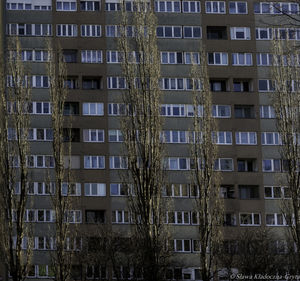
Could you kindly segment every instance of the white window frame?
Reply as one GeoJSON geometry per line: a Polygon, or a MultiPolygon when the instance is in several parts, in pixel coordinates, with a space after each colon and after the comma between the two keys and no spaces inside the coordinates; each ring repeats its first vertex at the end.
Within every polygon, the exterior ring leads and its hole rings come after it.
{"type": "Polygon", "coordinates": [[[217,131],[212,133],[212,138],[215,143],[219,145],[232,145],[232,132],[230,131],[217,131]]]}
{"type": "Polygon", "coordinates": [[[225,1],[205,1],[205,10],[207,14],[226,14],[226,6],[225,1]]]}
{"type": "Polygon", "coordinates": [[[122,58],[123,58],[122,52],[114,50],[110,50],[106,52],[106,62],[109,63],[120,63],[122,62],[122,58]]]}
{"type": "Polygon", "coordinates": [[[259,79],[258,82],[258,91],[261,92],[274,92],[275,88],[274,81],[273,81],[269,79],[259,79]],[[262,83],[262,82],[266,83],[266,89],[261,89],[260,87],[260,83],[262,83]]]}
{"type": "Polygon", "coordinates": [[[211,52],[213,53],[208,53],[207,56],[208,59],[207,60],[208,65],[228,65],[228,53],[224,52],[211,52]],[[209,57],[212,57],[213,61],[214,62],[210,62],[209,57]]]}
{"type": "Polygon", "coordinates": [[[82,223],[82,211],[80,210],[66,210],[65,215],[64,213],[65,218],[65,222],[70,223],[82,223]]]}
{"type": "Polygon", "coordinates": [[[126,114],[127,108],[125,104],[123,103],[109,103],[108,106],[108,116],[122,116],[126,114]]]}
{"type": "Polygon", "coordinates": [[[182,26],[157,26],[157,31],[160,27],[162,30],[162,35],[158,35],[158,31],[157,34],[157,38],[182,38],[183,33],[182,26]],[[170,32],[171,30],[171,34],[170,36],[166,36],[166,29],[171,29],[170,32]],[[175,29],[178,29],[178,32],[180,29],[180,35],[175,35],[175,29]]]}
{"type": "Polygon", "coordinates": [[[229,10],[229,14],[248,14],[248,11],[247,2],[243,1],[230,1],[229,4],[228,8],[229,10]],[[239,10],[239,6],[240,4],[244,4],[245,6],[245,12],[240,12],[239,10]]]}
{"type": "Polygon", "coordinates": [[[260,108],[260,118],[263,119],[272,119],[276,118],[276,115],[274,107],[270,105],[261,105],[260,108]]]}
{"type": "Polygon", "coordinates": [[[31,155],[27,156],[27,164],[28,168],[54,168],[55,163],[54,158],[52,155],[31,155]]]}
{"type": "Polygon", "coordinates": [[[170,130],[169,130],[162,131],[162,134],[161,134],[163,142],[165,143],[169,143],[184,144],[189,143],[189,131],[170,130]],[[166,136],[168,135],[169,137],[166,136]]]}
{"type": "Polygon", "coordinates": [[[81,37],[101,37],[101,25],[87,25],[85,24],[80,26],[81,33],[81,37]]]}
{"type": "Polygon", "coordinates": [[[111,183],[110,186],[110,196],[128,196],[129,193],[130,195],[130,188],[127,189],[127,187],[121,183],[111,183]],[[116,189],[117,187],[117,194],[112,194],[112,186],[113,184],[116,189]]]}
{"type": "Polygon", "coordinates": [[[111,90],[118,89],[126,89],[127,87],[127,85],[125,77],[107,77],[107,89],[111,90]]]}
{"type": "Polygon", "coordinates": [[[84,116],[103,116],[104,114],[104,107],[103,103],[83,103],[82,106],[83,109],[82,114],[84,116]],[[96,107],[94,108],[92,110],[92,107],[96,107]]]}
{"type": "Polygon", "coordinates": [[[75,0],[64,0],[60,1],[56,0],[56,11],[64,11],[73,12],[77,11],[77,1],[75,0]]]}
{"type": "Polygon", "coordinates": [[[229,172],[234,171],[234,167],[233,160],[232,158],[217,158],[215,161],[215,165],[214,169],[217,171],[222,171],[229,172]],[[227,167],[228,165],[232,167],[227,167]]]}
{"type": "Polygon", "coordinates": [[[231,40],[249,40],[251,39],[250,28],[248,27],[232,27],[230,28],[231,40]],[[243,35],[242,37],[240,36],[242,33],[243,35]],[[237,36],[238,34],[240,35],[239,36],[237,36]]]}
{"type": "Polygon", "coordinates": [[[252,54],[253,53],[232,53],[232,65],[235,66],[251,66],[253,65],[252,54]]]}
{"type": "Polygon", "coordinates": [[[281,213],[266,213],[265,216],[266,226],[287,226],[287,221],[286,223],[285,215],[281,213]],[[267,220],[267,216],[271,216],[273,217],[272,219],[273,223],[268,223],[267,220]],[[281,216],[282,224],[280,222],[279,224],[280,218],[281,216]]]}
{"type": "Polygon", "coordinates": [[[279,133],[280,132],[262,132],[261,135],[261,141],[262,145],[280,145],[282,144],[281,137],[279,133]],[[268,141],[269,138],[271,138],[271,141],[268,141]]]}
{"type": "MultiPolygon", "coordinates": [[[[218,118],[230,118],[231,116],[231,106],[229,105],[213,105],[213,111],[212,109],[213,117],[218,118]],[[222,107],[225,107],[230,110],[229,111],[229,115],[223,115],[219,114],[222,112],[222,107]]],[[[224,110],[227,111],[228,111],[228,110],[224,110]]]]}
{"type": "Polygon", "coordinates": [[[84,196],[93,197],[105,197],[106,195],[106,184],[104,183],[84,183],[84,196]]]}
{"type": "Polygon", "coordinates": [[[235,135],[236,144],[239,145],[257,145],[257,133],[255,132],[236,132],[235,135]]]}
{"type": "Polygon", "coordinates": [[[84,169],[105,169],[105,156],[86,155],[85,155],[84,158],[84,169]]]}
{"type": "Polygon", "coordinates": [[[77,37],[78,35],[78,28],[76,24],[57,24],[56,27],[56,36],[59,37],[77,37]]]}
{"type": "Polygon", "coordinates": [[[112,129],[108,131],[108,141],[111,142],[121,142],[125,141],[123,139],[122,131],[120,130],[115,129],[115,130],[112,129]],[[116,138],[112,140],[112,137],[116,138]]]}
{"type": "Polygon", "coordinates": [[[83,129],[83,142],[104,142],[105,140],[105,134],[104,130],[100,129],[83,129]]]}
{"type": "Polygon", "coordinates": [[[165,161],[167,170],[173,171],[180,170],[189,170],[190,168],[190,159],[185,157],[168,157],[164,159],[166,160],[165,161]],[[185,165],[184,163],[185,161],[185,165]]]}
{"type": "Polygon", "coordinates": [[[110,156],[109,159],[109,165],[110,169],[127,169],[128,167],[128,158],[124,156],[110,156]]]}
{"type": "Polygon", "coordinates": [[[191,240],[189,239],[173,239],[175,240],[171,240],[171,244],[173,241],[173,244],[174,252],[189,253],[193,250],[192,249],[191,240]],[[186,247],[185,242],[188,241],[188,248],[185,247],[185,245],[186,247]],[[181,246],[180,247],[176,247],[179,246],[179,245],[181,244],[181,246]]]}
{"type": "Polygon", "coordinates": [[[51,128],[29,128],[28,131],[28,140],[31,141],[52,141],[53,139],[53,129],[51,128]],[[44,137],[39,137],[39,132],[43,132],[42,135],[44,137]],[[51,137],[49,137],[48,132],[51,132],[51,137]]]}
{"type": "Polygon", "coordinates": [[[256,56],[257,66],[272,66],[273,64],[273,55],[269,53],[257,53],[256,56]]]}
{"type": "Polygon", "coordinates": [[[81,63],[101,63],[103,62],[102,51],[103,50],[81,50],[81,63]]]}
{"type": "Polygon", "coordinates": [[[181,1],[155,1],[155,12],[175,13],[180,13],[181,11],[181,1]]]}
{"type": "Polygon", "coordinates": [[[61,188],[61,192],[63,196],[81,196],[81,183],[77,183],[73,182],[69,183],[67,182],[63,182],[61,188]]]}
{"type": "Polygon", "coordinates": [[[250,213],[244,212],[246,213],[240,213],[239,216],[240,226],[260,226],[261,224],[261,217],[260,213],[250,213]],[[242,223],[242,215],[245,215],[250,216],[251,222],[249,223],[242,223]],[[255,216],[258,216],[259,220],[259,224],[255,223],[255,216]]]}
{"type": "Polygon", "coordinates": [[[265,172],[282,172],[282,159],[263,159],[262,162],[262,171],[265,172]],[[266,161],[270,162],[269,163],[270,169],[266,169],[266,161]]]}
{"type": "Polygon", "coordinates": [[[191,223],[191,219],[190,212],[188,211],[168,211],[166,215],[166,221],[168,224],[185,225],[190,225],[191,223]],[[174,222],[171,222],[170,218],[172,217],[174,218],[174,222]]]}
{"type": "Polygon", "coordinates": [[[182,1],[182,13],[201,13],[201,5],[200,1],[182,1]]]}
{"type": "Polygon", "coordinates": [[[115,224],[127,224],[131,223],[131,217],[129,211],[125,210],[113,210],[112,213],[112,223],[115,224]]]}
{"type": "Polygon", "coordinates": [[[272,40],[273,36],[273,32],[272,28],[256,28],[256,40],[272,40]],[[261,35],[263,34],[260,32],[266,32],[267,37],[261,35]]]}
{"type": "Polygon", "coordinates": [[[183,26],[183,38],[190,39],[198,39],[202,38],[202,30],[201,26],[183,26]],[[190,28],[191,35],[188,35],[187,33],[190,28]],[[199,35],[195,35],[198,33],[199,33],[199,35]]]}
{"type": "Polygon", "coordinates": [[[90,12],[93,11],[100,11],[101,9],[101,1],[94,1],[88,0],[88,1],[80,1],[80,11],[90,12]],[[99,5],[99,9],[96,9],[95,3],[98,3],[99,5]],[[85,6],[84,4],[85,8],[83,10],[82,7],[83,2],[84,2],[85,6]],[[92,5],[90,8],[89,4],[93,4],[92,5]]]}

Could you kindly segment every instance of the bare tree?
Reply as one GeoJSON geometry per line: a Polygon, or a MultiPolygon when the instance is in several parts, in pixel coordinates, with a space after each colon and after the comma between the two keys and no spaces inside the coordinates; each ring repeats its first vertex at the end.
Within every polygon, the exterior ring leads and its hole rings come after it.
{"type": "Polygon", "coordinates": [[[160,115],[160,105],[161,93],[159,85],[160,71],[160,63],[156,39],[156,19],[153,8],[148,1],[136,1],[136,11],[130,15],[130,22],[128,12],[122,11],[122,17],[121,36],[119,40],[119,49],[123,56],[122,69],[126,84],[126,89],[123,95],[123,100],[127,110],[126,114],[121,119],[121,128],[124,139],[124,147],[128,157],[128,169],[123,175],[124,183],[133,189],[128,201],[133,223],[132,231],[133,251],[133,263],[137,270],[142,272],[144,280],[153,280],[158,281],[164,278],[169,253],[166,247],[168,236],[167,226],[164,224],[165,212],[161,195],[164,182],[163,155],[163,147],[160,136],[162,128],[162,121],[160,115]],[[128,39],[127,26],[129,22],[133,27],[134,37],[128,39]]]}
{"type": "Polygon", "coordinates": [[[223,218],[222,207],[222,203],[219,199],[219,189],[220,175],[215,169],[215,162],[217,159],[217,147],[215,142],[216,124],[212,112],[212,98],[207,71],[207,65],[204,51],[202,51],[202,59],[200,67],[193,63],[191,75],[193,86],[193,94],[194,114],[192,130],[193,137],[193,141],[191,145],[191,160],[194,166],[191,171],[191,179],[195,189],[195,203],[194,212],[198,215],[200,246],[200,270],[204,281],[212,280],[216,271],[217,257],[217,250],[220,240],[220,224],[223,218]]]}
{"type": "Polygon", "coordinates": [[[21,57],[21,47],[17,38],[12,38],[8,45],[9,59],[7,62],[2,61],[1,75],[1,79],[0,128],[0,186],[1,190],[0,203],[0,239],[1,254],[13,281],[21,281],[25,279],[30,268],[30,261],[32,253],[33,241],[29,239],[31,231],[30,222],[30,215],[26,213],[26,208],[28,204],[28,182],[29,172],[27,166],[27,157],[30,150],[28,142],[28,130],[30,122],[29,116],[26,112],[31,98],[30,77],[26,74],[21,57]]]}
{"type": "Polygon", "coordinates": [[[289,231],[288,240],[292,239],[295,245],[294,249],[296,254],[295,268],[299,269],[300,263],[300,203],[299,199],[300,195],[300,173],[299,169],[300,157],[300,94],[298,50],[297,46],[287,41],[278,40],[273,43],[273,50],[274,64],[272,74],[274,82],[275,93],[273,101],[276,115],[276,121],[278,132],[280,133],[282,144],[280,147],[280,152],[282,160],[282,169],[285,173],[278,180],[282,183],[286,184],[291,198],[287,200],[282,200],[282,204],[281,208],[286,221],[289,226],[289,231]]]}
{"type": "Polygon", "coordinates": [[[74,252],[73,246],[68,248],[68,244],[76,247],[76,231],[70,227],[70,222],[74,222],[76,213],[70,210],[71,205],[70,191],[72,186],[70,173],[71,163],[71,143],[72,134],[68,131],[68,136],[69,142],[65,142],[64,127],[66,124],[64,116],[64,105],[68,92],[65,82],[67,75],[66,66],[63,57],[61,49],[51,45],[50,41],[47,48],[50,56],[50,60],[48,64],[49,86],[53,135],[52,149],[54,162],[54,175],[49,174],[49,181],[54,176],[55,190],[51,197],[52,202],[55,213],[55,250],[51,255],[52,266],[56,281],[65,281],[70,277],[74,252]],[[62,193],[63,185],[67,187],[62,193]]]}

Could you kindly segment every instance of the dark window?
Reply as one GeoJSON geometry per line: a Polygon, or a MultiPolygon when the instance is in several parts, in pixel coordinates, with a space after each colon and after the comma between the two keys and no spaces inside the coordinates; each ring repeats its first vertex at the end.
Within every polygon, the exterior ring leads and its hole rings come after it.
{"type": "Polygon", "coordinates": [[[82,275],[82,269],[81,265],[72,265],[71,270],[71,278],[77,280],[81,279],[82,275]]]}
{"type": "Polygon", "coordinates": [[[226,90],[226,80],[210,80],[210,87],[211,91],[216,92],[225,92],[226,90]]]}
{"type": "Polygon", "coordinates": [[[235,104],[234,109],[235,118],[255,118],[254,106],[252,105],[236,105],[235,104]]]}
{"type": "Polygon", "coordinates": [[[249,92],[250,90],[250,85],[249,81],[233,81],[233,91],[236,92],[249,92]]]}
{"type": "Polygon", "coordinates": [[[79,113],[79,103],[77,102],[65,102],[64,107],[64,115],[78,115],[79,113]]]}
{"type": "Polygon", "coordinates": [[[238,172],[252,172],[257,171],[256,162],[256,160],[254,159],[237,159],[237,166],[238,172]]]}
{"type": "Polygon", "coordinates": [[[232,213],[226,213],[224,217],[224,226],[235,226],[236,224],[236,215],[232,213]]]}
{"type": "Polygon", "coordinates": [[[77,89],[78,87],[78,81],[77,77],[67,77],[64,82],[64,86],[69,89],[77,89]]]}
{"type": "Polygon", "coordinates": [[[221,185],[220,188],[221,198],[228,199],[232,199],[236,198],[234,196],[235,190],[233,185],[221,185]]]}
{"type": "Polygon", "coordinates": [[[90,90],[94,90],[102,88],[101,87],[101,78],[99,77],[83,77],[82,80],[82,89],[90,90]]]}
{"type": "Polygon", "coordinates": [[[68,142],[72,141],[70,142],[80,142],[80,129],[78,128],[64,128],[63,131],[63,135],[64,141],[68,142]]]}
{"type": "Polygon", "coordinates": [[[85,215],[86,213],[86,222],[89,223],[105,223],[105,210],[86,210],[85,215]]]}
{"type": "Polygon", "coordinates": [[[255,185],[239,185],[239,195],[240,199],[259,199],[259,186],[255,185]]]}
{"type": "Polygon", "coordinates": [[[226,40],[227,38],[227,30],[226,26],[207,26],[207,39],[213,39],[222,40],[226,40]]]}
{"type": "Polygon", "coordinates": [[[76,63],[77,61],[77,50],[63,50],[63,54],[64,62],[69,63],[76,63]]]}

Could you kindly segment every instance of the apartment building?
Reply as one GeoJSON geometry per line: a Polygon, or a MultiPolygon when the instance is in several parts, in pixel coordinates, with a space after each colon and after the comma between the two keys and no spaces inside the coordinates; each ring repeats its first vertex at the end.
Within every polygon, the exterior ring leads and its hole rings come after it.
{"type": "MultiPolygon", "coordinates": [[[[278,29],[273,25],[284,20],[281,10],[293,15],[299,13],[299,3],[286,1],[276,2],[242,1],[155,1],[155,10],[158,22],[157,31],[158,45],[161,57],[161,68],[163,99],[161,107],[167,146],[168,177],[171,188],[164,194],[174,199],[174,220],[168,222],[173,225],[174,258],[180,266],[170,269],[170,279],[200,280],[197,241],[197,224],[192,215],[192,205],[193,195],[190,189],[189,128],[192,123],[192,95],[188,83],[192,60],[201,63],[201,45],[206,47],[208,71],[213,101],[213,115],[218,123],[217,141],[219,154],[216,169],[222,172],[221,192],[220,197],[224,198],[225,212],[224,240],[232,240],[241,228],[277,227],[279,233],[286,227],[278,203],[281,196],[288,196],[288,188],[278,185],[276,175],[284,171],[284,163],[278,151],[280,140],[276,127],[272,96],[273,88],[271,74],[272,56],[271,52],[272,38],[277,30],[286,40],[300,40],[300,27],[286,27],[278,29]]],[[[48,245],[46,239],[49,224],[53,223],[53,213],[45,180],[46,170],[53,168],[51,160],[51,105],[49,101],[48,78],[45,64],[49,58],[47,51],[47,38],[60,43],[67,66],[67,83],[69,92],[65,106],[65,119],[71,118],[73,139],[72,144],[72,168],[76,169],[73,194],[78,199],[76,209],[71,210],[73,217],[72,222],[93,233],[96,222],[112,224],[112,229],[128,232],[130,221],[126,204],[127,191],[122,187],[119,170],[125,168],[122,164],[122,137],[119,120],[124,111],[121,95],[125,86],[120,65],[120,55],[118,51],[118,29],[120,4],[119,0],[61,0],[6,0],[1,3],[3,37],[2,42],[6,49],[7,38],[17,35],[21,43],[23,63],[30,68],[32,77],[31,148],[33,185],[31,195],[36,197],[35,205],[26,211],[36,226],[34,257],[30,278],[37,279],[51,278],[49,263],[49,253],[53,246],[53,241],[48,245]]],[[[82,269],[87,278],[107,278],[110,274],[106,268],[101,270],[94,268],[82,269]]],[[[72,241],[68,247],[81,249],[82,245],[80,241],[72,241]]],[[[126,10],[133,11],[135,1],[126,1],[126,10]]],[[[0,275],[6,281],[5,272],[0,275]]]]}

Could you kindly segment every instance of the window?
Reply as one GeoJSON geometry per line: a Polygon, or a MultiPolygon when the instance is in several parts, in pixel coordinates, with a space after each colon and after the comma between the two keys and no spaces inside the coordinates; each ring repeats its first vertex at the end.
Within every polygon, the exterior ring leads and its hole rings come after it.
{"type": "Polygon", "coordinates": [[[173,12],[177,13],[181,11],[181,2],[179,1],[155,1],[155,12],[173,12]]]}
{"type": "Polygon", "coordinates": [[[185,65],[186,64],[200,64],[200,53],[198,52],[184,52],[185,65]]]}
{"type": "Polygon", "coordinates": [[[225,6],[225,2],[223,1],[206,1],[205,4],[206,9],[206,13],[215,13],[224,14],[226,13],[225,6]]]}
{"type": "Polygon", "coordinates": [[[254,107],[253,105],[235,105],[234,108],[235,118],[240,118],[251,119],[255,118],[255,114],[254,107]]]}
{"type": "Polygon", "coordinates": [[[288,199],[286,198],[291,198],[290,190],[288,187],[272,186],[266,186],[264,187],[265,193],[264,191],[265,197],[265,199],[279,199],[283,198],[288,199]]]}
{"type": "MultiPolygon", "coordinates": [[[[47,128],[31,128],[33,129],[28,129],[28,140],[33,141],[52,141],[53,139],[53,129],[47,128]]],[[[13,135],[15,135],[14,132],[13,135]]]]}
{"type": "Polygon", "coordinates": [[[86,268],[86,275],[87,279],[94,279],[92,280],[99,279],[107,279],[107,273],[106,268],[105,266],[95,265],[88,265],[86,268]]]}
{"type": "Polygon", "coordinates": [[[86,219],[86,223],[105,223],[105,210],[87,210],[85,211],[86,219]]]}
{"type": "Polygon", "coordinates": [[[161,52],[161,63],[164,64],[183,64],[183,53],[181,52],[161,52]]]}
{"type": "Polygon", "coordinates": [[[53,182],[48,183],[44,182],[29,182],[28,185],[28,195],[49,195],[54,194],[55,190],[55,183],[53,182]]]}
{"type": "Polygon", "coordinates": [[[79,113],[79,103],[77,102],[65,102],[64,105],[64,110],[63,114],[66,115],[78,115],[79,113]]]}
{"type": "Polygon", "coordinates": [[[50,24],[21,24],[11,23],[6,25],[6,34],[8,35],[27,36],[51,36],[52,34],[52,25],[50,24]]]}
{"type": "Polygon", "coordinates": [[[96,129],[84,129],[83,132],[83,141],[86,142],[104,142],[104,130],[96,129]]]}
{"type": "Polygon", "coordinates": [[[224,218],[224,226],[236,226],[236,214],[232,213],[225,213],[224,218]]]}
{"type": "Polygon", "coordinates": [[[81,223],[82,221],[82,215],[81,210],[67,210],[65,213],[65,219],[64,217],[65,222],[72,223],[81,223]]]}
{"type": "Polygon", "coordinates": [[[42,210],[36,210],[36,214],[37,222],[54,222],[55,220],[55,211],[53,210],[48,210],[44,209],[42,210]]]}
{"type": "Polygon", "coordinates": [[[233,2],[229,2],[229,13],[232,14],[247,14],[247,2],[243,2],[235,1],[233,2]]]}
{"type": "Polygon", "coordinates": [[[100,1],[92,1],[88,0],[90,1],[80,1],[80,10],[83,11],[99,11],[100,9],[100,1]]]}
{"type": "Polygon", "coordinates": [[[62,1],[56,1],[56,10],[59,11],[76,11],[77,9],[76,4],[76,0],[66,0],[62,1]]]}
{"type": "MultiPolygon", "coordinates": [[[[43,237],[35,237],[35,249],[40,250],[54,250],[55,248],[55,238],[53,237],[41,236],[43,237]]],[[[39,273],[41,273],[40,271],[39,269],[39,273]]]]}
{"type": "Polygon", "coordinates": [[[219,132],[214,132],[212,133],[212,137],[215,143],[218,144],[227,145],[231,145],[232,143],[232,133],[229,131],[217,131],[219,132]]]}
{"type": "Polygon", "coordinates": [[[101,77],[87,77],[83,76],[82,79],[82,89],[85,90],[97,90],[101,89],[101,77]]]}
{"type": "Polygon", "coordinates": [[[236,92],[250,92],[250,82],[248,81],[241,81],[233,80],[233,91],[236,92]]]}
{"type": "Polygon", "coordinates": [[[169,184],[171,185],[164,186],[163,191],[163,196],[178,197],[189,197],[189,190],[190,188],[188,184],[169,184]]]}
{"type": "Polygon", "coordinates": [[[231,38],[233,40],[250,40],[250,28],[248,27],[232,27],[230,28],[231,38]]]}
{"type": "Polygon", "coordinates": [[[48,76],[38,75],[33,75],[32,78],[32,88],[48,88],[49,86],[49,78],[48,76]]]}
{"type": "Polygon", "coordinates": [[[229,158],[218,158],[219,159],[216,159],[214,168],[216,169],[214,170],[221,171],[233,171],[233,159],[229,158]]]}
{"type": "Polygon", "coordinates": [[[126,86],[126,81],[124,77],[107,77],[107,85],[108,89],[124,89],[128,86],[126,86]]]}
{"type": "Polygon", "coordinates": [[[272,28],[256,28],[256,39],[259,40],[272,40],[273,36],[272,35],[272,28]]]}
{"type": "Polygon", "coordinates": [[[180,211],[170,212],[171,211],[167,212],[167,218],[166,216],[167,223],[172,224],[190,224],[190,212],[186,211],[180,211]]]}
{"type": "Polygon", "coordinates": [[[263,145],[281,145],[281,138],[279,133],[277,132],[264,132],[261,134],[262,144],[263,145]]]}
{"type": "Polygon", "coordinates": [[[177,252],[191,252],[191,240],[187,239],[177,239],[173,240],[170,240],[170,246],[172,251],[177,252]]]}
{"type": "Polygon", "coordinates": [[[56,27],[56,35],[59,37],[77,37],[77,25],[75,24],[57,24],[56,27]]]}
{"type": "Polygon", "coordinates": [[[201,6],[200,1],[183,1],[182,4],[182,12],[185,13],[200,13],[201,9],[201,6]]]}
{"type": "Polygon", "coordinates": [[[207,39],[214,40],[227,40],[227,27],[225,26],[207,26],[207,39]]]}
{"type": "Polygon", "coordinates": [[[120,35],[120,27],[116,25],[107,25],[106,28],[106,37],[119,37],[120,35]]]}
{"type": "Polygon", "coordinates": [[[103,183],[85,183],[84,186],[84,195],[87,196],[106,196],[106,185],[103,183]]]}
{"type": "Polygon", "coordinates": [[[110,169],[127,169],[128,167],[128,161],[127,157],[121,156],[111,156],[109,157],[110,169]]]}
{"type": "Polygon", "coordinates": [[[226,80],[218,80],[210,79],[210,90],[213,92],[226,92],[227,90],[226,80]]]}
{"type": "Polygon", "coordinates": [[[258,83],[258,90],[261,92],[273,92],[275,89],[274,81],[265,79],[263,80],[259,80],[258,83]]]}
{"type": "MultiPolygon", "coordinates": [[[[44,50],[40,50],[33,49],[29,50],[23,50],[21,51],[21,55],[22,61],[26,61],[41,62],[45,62],[50,60],[50,55],[49,57],[48,51],[44,50]]],[[[12,59],[17,55],[16,52],[12,51],[10,53],[10,58],[12,59]]]]}
{"type": "Polygon", "coordinates": [[[257,61],[257,65],[260,66],[269,66],[273,65],[273,55],[268,53],[259,53],[256,55],[257,61]]]}
{"type": "Polygon", "coordinates": [[[27,156],[27,164],[28,168],[54,168],[54,160],[53,156],[47,155],[29,155],[31,156],[27,156]]]}
{"type": "Polygon", "coordinates": [[[184,26],[183,29],[183,37],[186,38],[201,38],[201,27],[199,26],[184,26]]]}
{"type": "Polygon", "coordinates": [[[236,140],[236,144],[243,145],[256,145],[257,143],[257,139],[256,132],[236,132],[235,135],[236,140]]]}
{"type": "Polygon", "coordinates": [[[250,53],[232,53],[232,65],[235,66],[249,66],[253,65],[252,60],[252,54],[250,53]]]}
{"type": "Polygon", "coordinates": [[[216,52],[212,53],[208,53],[208,64],[211,65],[228,65],[228,55],[227,53],[223,53],[216,52]]]}
{"type": "Polygon", "coordinates": [[[123,54],[121,52],[117,51],[107,51],[106,56],[107,63],[120,63],[122,62],[123,54]]]}
{"type": "Polygon", "coordinates": [[[242,199],[259,199],[259,186],[253,185],[239,185],[239,198],[242,199]]]}
{"type": "Polygon", "coordinates": [[[64,62],[69,63],[76,63],[77,61],[77,50],[67,50],[65,49],[62,51],[64,62]]]}
{"type": "MultiPolygon", "coordinates": [[[[105,10],[108,11],[119,11],[121,10],[121,6],[120,3],[117,3],[113,1],[108,1],[106,0],[105,3],[105,10]]],[[[125,2],[125,8],[127,12],[128,10],[127,11],[127,6],[130,6],[130,7],[128,7],[130,10],[131,11],[131,5],[132,7],[131,2],[125,2]]]]}
{"type": "Polygon", "coordinates": [[[162,138],[165,143],[188,143],[188,141],[189,131],[163,131],[162,134],[162,138]]]}
{"type": "Polygon", "coordinates": [[[161,107],[161,115],[164,116],[169,116],[182,117],[186,116],[185,105],[176,104],[172,104],[166,105],[168,104],[162,104],[161,107]]]}
{"type": "Polygon", "coordinates": [[[166,158],[166,165],[168,170],[189,170],[189,159],[187,158],[169,157],[170,158],[166,158]]]}
{"type": "Polygon", "coordinates": [[[254,13],[259,14],[280,14],[284,13],[289,14],[298,14],[299,12],[299,4],[295,3],[288,3],[284,2],[280,3],[276,2],[257,2],[255,3],[254,4],[254,13]]]}
{"type": "Polygon", "coordinates": [[[129,212],[124,210],[115,210],[113,211],[112,212],[112,223],[129,223],[130,221],[129,212]]]}
{"type": "Polygon", "coordinates": [[[260,219],[260,214],[258,213],[240,213],[240,225],[243,226],[257,226],[261,224],[260,219]]]}
{"type": "Polygon", "coordinates": [[[273,106],[267,105],[261,105],[260,108],[260,117],[263,118],[269,119],[274,118],[276,117],[275,110],[273,106]]]}
{"type": "MultiPolygon", "coordinates": [[[[51,106],[50,102],[30,102],[28,105],[28,113],[33,114],[51,114],[51,106]]],[[[9,105],[8,106],[9,108],[9,105]]]]}
{"type": "Polygon", "coordinates": [[[79,183],[73,183],[63,182],[61,188],[61,192],[63,196],[80,196],[81,194],[81,184],[79,183]]]}
{"type": "Polygon", "coordinates": [[[287,171],[288,169],[288,163],[286,160],[278,159],[263,159],[262,166],[263,172],[280,172],[287,171]]]}
{"type": "Polygon", "coordinates": [[[111,184],[110,185],[110,195],[113,196],[127,196],[129,194],[129,190],[128,186],[120,183],[113,183],[111,184]]]}
{"type": "Polygon", "coordinates": [[[81,62],[84,63],[102,63],[102,51],[100,50],[81,50],[81,62]]]}
{"type": "MultiPolygon", "coordinates": [[[[180,26],[158,26],[157,29],[157,37],[160,38],[182,38],[182,27],[180,26]]],[[[199,28],[200,30],[200,27],[199,28]]]]}
{"type": "Polygon", "coordinates": [[[286,226],[287,224],[287,223],[283,214],[275,213],[271,214],[266,214],[266,225],[269,226],[286,226]]]}
{"type": "Polygon", "coordinates": [[[224,199],[234,199],[235,197],[235,189],[233,185],[221,185],[220,188],[220,197],[224,199]]]}
{"type": "Polygon", "coordinates": [[[123,140],[123,136],[121,130],[109,130],[108,133],[109,142],[123,142],[124,138],[123,140]]]}
{"type": "Polygon", "coordinates": [[[220,118],[229,118],[231,115],[231,110],[230,105],[213,105],[213,117],[220,118]]]}
{"type": "Polygon", "coordinates": [[[84,156],[84,168],[87,169],[104,169],[105,167],[105,157],[103,156],[84,156]]]}
{"type": "Polygon", "coordinates": [[[116,116],[125,115],[126,113],[126,108],[125,104],[115,103],[109,103],[108,106],[108,115],[111,116],[116,116]]]}
{"type": "Polygon", "coordinates": [[[49,10],[48,11],[52,9],[52,1],[46,1],[42,2],[42,5],[36,5],[39,4],[38,2],[33,4],[31,2],[33,1],[28,1],[12,0],[10,1],[6,1],[6,9],[9,10],[26,10],[45,11],[49,10]]]}
{"type": "Polygon", "coordinates": [[[78,89],[78,77],[69,77],[71,76],[67,77],[66,78],[64,81],[64,86],[69,89],[78,89]]]}
{"type": "Polygon", "coordinates": [[[257,168],[256,159],[237,159],[237,168],[238,172],[253,172],[257,171],[257,168]]]}
{"type": "Polygon", "coordinates": [[[81,36],[84,37],[101,37],[101,25],[81,25],[81,36]]]}
{"type": "Polygon", "coordinates": [[[103,116],[104,114],[104,112],[103,103],[83,103],[83,115],[96,116],[103,116]]]}

